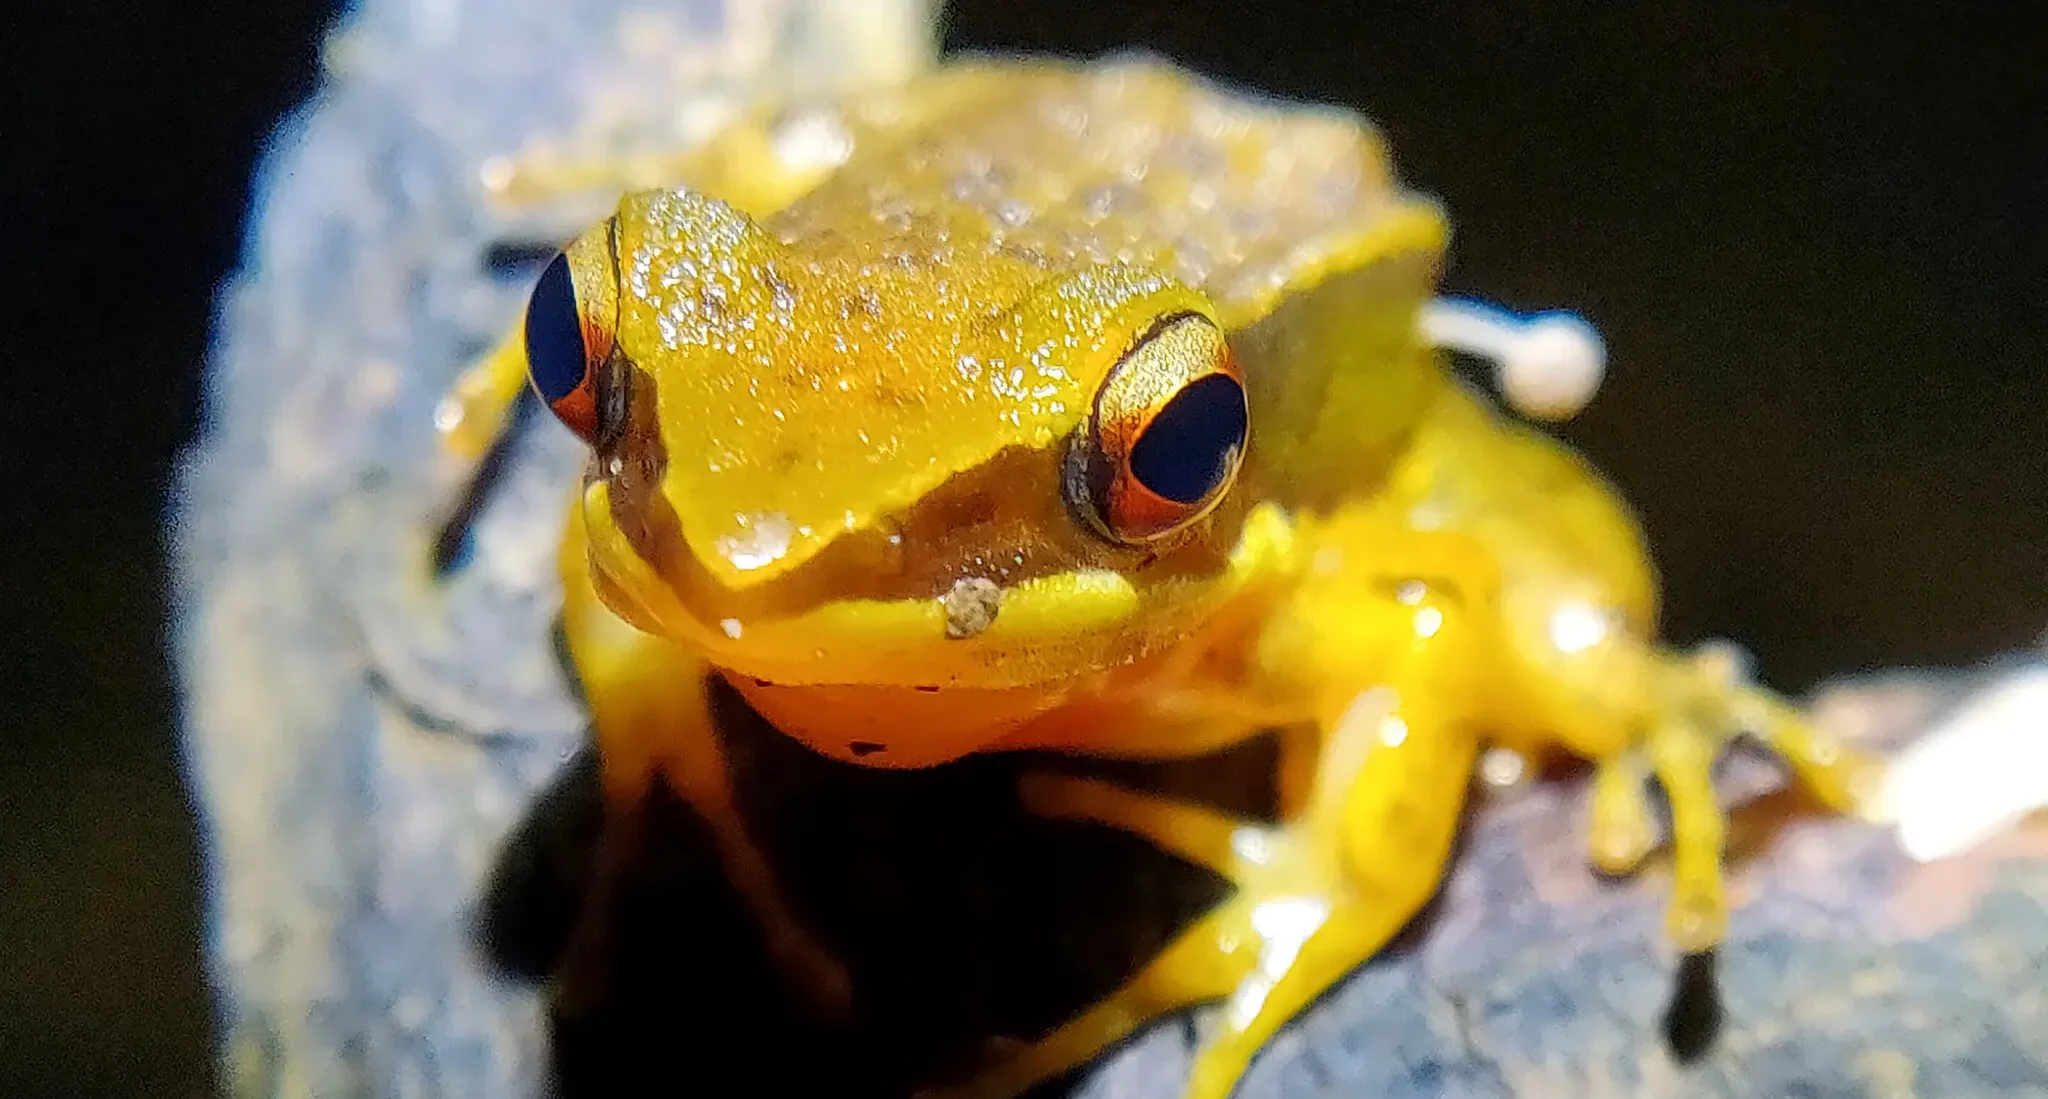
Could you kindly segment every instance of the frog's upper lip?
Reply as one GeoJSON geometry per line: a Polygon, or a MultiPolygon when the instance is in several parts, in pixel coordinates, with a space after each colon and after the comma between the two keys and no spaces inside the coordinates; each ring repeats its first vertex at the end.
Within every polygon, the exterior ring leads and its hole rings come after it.
{"type": "Polygon", "coordinates": [[[870,555],[890,538],[880,531],[856,532],[771,585],[729,586],[681,538],[663,537],[660,525],[624,529],[613,520],[607,481],[587,484],[583,510],[593,558],[622,614],[642,628],[680,641],[725,670],[777,683],[1019,686],[1056,680],[1122,661],[1134,643],[1127,623],[1142,612],[1156,585],[1138,586],[1120,571],[1083,561],[1053,559],[1022,575],[990,576],[968,566],[913,578],[879,567],[870,555]],[[967,598],[953,594],[963,583],[969,585],[967,598]]]}
{"type": "Polygon", "coordinates": [[[1114,661],[1086,651],[1115,649],[1101,640],[1122,636],[1120,628],[1140,610],[1140,595],[1130,580],[1111,570],[1085,569],[1037,577],[1004,587],[995,585],[983,608],[994,612],[983,619],[969,614],[964,625],[959,599],[946,596],[915,598],[858,598],[828,602],[787,617],[725,618],[707,624],[711,660],[730,670],[781,684],[826,683],[937,685],[968,683],[983,687],[1023,686],[1071,676],[1114,661]]]}
{"type": "Polygon", "coordinates": [[[784,685],[948,686],[1005,689],[1069,680],[1127,664],[1197,627],[1237,585],[1214,569],[1246,574],[1259,570],[1274,541],[1270,531],[1247,540],[1222,559],[1191,571],[1141,567],[1136,571],[1056,556],[1032,574],[998,579],[964,566],[902,588],[884,581],[884,573],[860,568],[862,545],[848,543],[849,560],[815,560],[777,585],[734,590],[718,583],[679,540],[646,542],[647,556],[610,519],[605,482],[586,487],[585,510],[592,554],[624,614],[642,628],[677,640],[726,671],[784,685]],[[848,587],[850,576],[877,581],[871,588],[848,587]]]}

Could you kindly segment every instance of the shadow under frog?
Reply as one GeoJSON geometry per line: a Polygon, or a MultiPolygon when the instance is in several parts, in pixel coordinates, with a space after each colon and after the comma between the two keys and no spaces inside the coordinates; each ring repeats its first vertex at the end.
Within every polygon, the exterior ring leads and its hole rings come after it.
{"type": "MultiPolygon", "coordinates": [[[[966,1072],[992,1043],[1027,1040],[1100,999],[1229,890],[1220,878],[1120,831],[1025,813],[1015,793],[1018,776],[1052,763],[1269,820],[1274,808],[1275,743],[1262,737],[1213,756],[1164,764],[1073,760],[1030,753],[973,756],[935,769],[881,770],[828,760],[775,731],[721,680],[712,695],[744,810],[781,873],[798,914],[849,967],[857,993],[850,1019],[818,1020],[788,996],[736,894],[723,880],[707,833],[689,807],[655,784],[640,850],[629,853],[609,911],[590,911],[585,899],[603,816],[594,758],[586,751],[532,807],[506,843],[487,887],[479,931],[488,958],[514,978],[562,987],[592,981],[598,996],[550,997],[555,1096],[618,1096],[626,1081],[662,1079],[708,1094],[818,1094],[885,1097],[966,1072]],[[564,945],[584,917],[607,922],[606,948],[597,973],[558,972],[564,945]]],[[[1666,1028],[1674,1054],[1685,1061],[1708,1048],[1720,1021],[1709,956],[1682,963],[1666,1028]]],[[[1433,902],[1371,966],[1394,964],[1425,932],[1438,907],[1433,902]]],[[[1066,1094],[1073,1078],[1036,1093],[1066,1094]]]]}
{"type": "MultiPolygon", "coordinates": [[[[587,752],[532,808],[506,845],[487,891],[481,933],[491,959],[523,979],[593,980],[602,993],[552,1017],[557,1095],[612,1095],[621,1080],[685,1078],[708,1093],[902,1095],[918,1082],[966,1069],[990,1039],[1031,1037],[1100,998],[1228,889],[1219,878],[1120,832],[1025,814],[1014,791],[1020,771],[1043,757],[989,755],[923,770],[881,770],[827,760],[777,732],[719,681],[712,694],[742,807],[783,878],[792,906],[852,972],[856,1006],[845,1022],[818,1021],[786,995],[738,898],[722,879],[708,836],[689,807],[655,784],[641,848],[629,856],[610,911],[586,911],[581,899],[595,855],[602,812],[595,761],[587,752]],[[600,974],[555,972],[562,947],[582,917],[608,922],[600,974]]],[[[1159,768],[1159,783],[1238,811],[1270,815],[1273,746],[1257,740],[1226,755],[1159,768]]]]}

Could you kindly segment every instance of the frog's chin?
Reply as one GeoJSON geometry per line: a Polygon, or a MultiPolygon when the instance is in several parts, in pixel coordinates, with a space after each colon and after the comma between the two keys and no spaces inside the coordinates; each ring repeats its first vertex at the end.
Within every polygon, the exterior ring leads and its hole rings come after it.
{"type": "Polygon", "coordinates": [[[1190,592],[1141,591],[1126,576],[1107,570],[1080,570],[1034,578],[1006,586],[981,578],[962,579],[943,595],[919,598],[846,600],[826,603],[793,615],[753,620],[731,617],[702,622],[708,658],[738,682],[753,680],[783,686],[899,688],[925,693],[965,689],[999,691],[1056,686],[1132,662],[1154,646],[1182,635],[1190,592]]]}
{"type": "Polygon", "coordinates": [[[1005,747],[1008,741],[1070,696],[1073,684],[1062,681],[1008,688],[960,687],[938,690],[880,684],[789,685],[727,675],[757,713],[782,734],[794,738],[824,756],[869,767],[916,768],[940,765],[970,754],[1005,747]]]}
{"type": "Polygon", "coordinates": [[[753,629],[740,624],[730,650],[710,654],[727,679],[770,724],[823,755],[869,767],[926,768],[982,751],[1056,746],[1069,742],[1072,730],[1054,713],[1071,701],[1147,677],[1153,660],[1201,628],[1230,590],[1213,578],[1138,585],[1119,573],[1086,570],[1039,578],[1005,588],[963,581],[942,597],[911,600],[865,600],[834,603],[753,629]]]}

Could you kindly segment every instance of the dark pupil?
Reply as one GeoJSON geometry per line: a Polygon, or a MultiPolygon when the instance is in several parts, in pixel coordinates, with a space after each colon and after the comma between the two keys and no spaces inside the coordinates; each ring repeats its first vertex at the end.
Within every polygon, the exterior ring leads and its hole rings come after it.
{"type": "Polygon", "coordinates": [[[526,314],[524,337],[529,370],[537,391],[551,404],[567,396],[583,383],[588,367],[580,318],[566,254],[558,254],[542,274],[533,291],[526,314]]]}
{"type": "Polygon", "coordinates": [[[1130,455],[1130,470],[1137,481],[1159,496],[1179,503],[1197,504],[1217,488],[1228,472],[1233,455],[1244,443],[1247,426],[1246,404],[1241,386],[1229,376],[1214,374],[1198,380],[1175,395],[1146,428],[1130,455]]]}

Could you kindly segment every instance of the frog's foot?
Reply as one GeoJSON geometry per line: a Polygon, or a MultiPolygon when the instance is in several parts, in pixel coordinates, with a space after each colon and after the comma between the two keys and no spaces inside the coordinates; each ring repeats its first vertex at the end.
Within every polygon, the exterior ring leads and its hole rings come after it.
{"type": "Polygon", "coordinates": [[[516,331],[496,345],[486,356],[464,369],[437,405],[433,417],[444,458],[469,467],[482,460],[509,424],[515,403],[528,385],[522,333],[516,331]]]}
{"type": "Polygon", "coordinates": [[[420,517],[435,575],[442,574],[460,557],[463,543],[487,496],[500,464],[521,397],[527,387],[527,368],[521,336],[516,331],[483,357],[465,368],[434,408],[433,419],[438,444],[425,472],[429,484],[428,511],[420,517]]]}
{"type": "Polygon", "coordinates": [[[1020,1048],[958,1094],[981,1099],[1005,1099],[1084,1063],[1155,1018],[1205,1001],[1224,1000],[1221,1018],[1197,1051],[1185,1099],[1226,1099],[1263,1043],[1307,1006],[1384,947],[1434,894],[1457,826],[1473,760],[1473,742],[1458,731],[1416,723],[1413,715],[1391,711],[1380,693],[1368,691],[1369,704],[1354,707],[1330,741],[1317,745],[1323,764],[1302,812],[1284,827],[1251,825],[1208,808],[1087,779],[1034,775],[1023,786],[1025,805],[1041,815],[1093,821],[1133,832],[1232,881],[1236,894],[1183,933],[1116,993],[1036,1043],[1020,1048]]]}
{"type": "Polygon", "coordinates": [[[1244,886],[1253,864],[1249,858],[1270,850],[1281,831],[1248,824],[1211,809],[1087,779],[1047,773],[1026,776],[1019,789],[1026,808],[1039,815],[1107,824],[1143,835],[1167,850],[1236,882],[1240,892],[1181,933],[1110,996],[1038,1040],[1004,1050],[993,1065],[962,1085],[920,1093],[920,1099],[1009,1099],[1080,1066],[1154,1020],[1188,1006],[1227,997],[1245,981],[1259,961],[1252,907],[1244,886]]]}
{"type": "Polygon", "coordinates": [[[1670,810],[1674,893],[1667,917],[1667,936],[1679,950],[1695,954],[1715,946],[1725,934],[1728,916],[1722,877],[1724,821],[1713,787],[1712,767],[1728,741],[1741,732],[1756,737],[1787,763],[1800,784],[1825,806],[1837,812],[1861,812],[1869,801],[1882,770],[1879,763],[1819,731],[1786,701],[1745,681],[1738,660],[1717,646],[1659,667],[1662,709],[1639,742],[1597,761],[1591,797],[1589,838],[1591,858],[1603,871],[1617,875],[1634,871],[1651,849],[1655,834],[1644,781],[1652,772],[1662,787],[1670,810]]]}
{"type": "Polygon", "coordinates": [[[807,929],[788,903],[765,851],[759,846],[736,804],[724,760],[713,741],[691,741],[689,758],[674,758],[661,774],[668,786],[687,801],[708,826],[724,872],[755,921],[775,968],[812,1009],[828,1017],[842,1017],[852,1008],[852,981],[843,964],[807,929]]]}
{"type": "MultiPolygon", "coordinates": [[[[838,1017],[851,1009],[852,985],[843,964],[809,933],[786,904],[765,857],[737,817],[717,809],[722,803],[699,784],[687,784],[675,793],[691,803],[710,828],[722,868],[756,923],[775,969],[788,982],[792,993],[823,1016],[838,1017]]],[[[619,799],[608,792],[596,855],[578,916],[550,981],[554,1010],[569,1018],[588,1015],[611,997],[611,976],[621,961],[615,950],[612,930],[621,905],[629,900],[624,886],[649,840],[646,797],[619,799]]]]}
{"type": "Polygon", "coordinates": [[[590,1016],[612,997],[612,976],[619,961],[614,945],[613,928],[632,864],[644,847],[647,825],[644,801],[619,806],[608,801],[602,808],[602,822],[581,903],[569,937],[553,967],[549,983],[554,1012],[571,1019],[590,1016]]]}
{"type": "Polygon", "coordinates": [[[710,673],[699,656],[667,640],[641,632],[610,614],[589,582],[580,523],[572,520],[564,548],[564,630],[591,711],[606,818],[589,920],[607,920],[611,913],[596,910],[640,846],[648,796],[657,782],[688,805],[705,826],[721,867],[761,932],[766,946],[791,992],[825,1015],[843,1014],[851,1004],[851,983],[844,967],[805,926],[783,892],[766,851],[759,844],[738,799],[734,774],[708,696],[710,673]]]}
{"type": "MultiPolygon", "coordinates": [[[[444,551],[460,531],[489,476],[493,456],[500,452],[529,385],[524,336],[524,303],[509,327],[487,353],[465,367],[434,407],[432,418],[439,445],[431,475],[438,511],[430,520],[438,544],[444,551]]],[[[615,198],[619,181],[608,164],[562,165],[543,160],[522,172],[504,158],[495,158],[485,169],[485,190],[494,195],[518,178],[516,206],[537,205],[548,199],[593,188],[615,198]]],[[[574,236],[573,228],[550,225],[525,227],[508,226],[493,235],[492,245],[518,254],[541,248],[550,254],[574,236]]],[[[582,224],[601,215],[577,209],[570,214],[570,224],[582,224]]]]}

